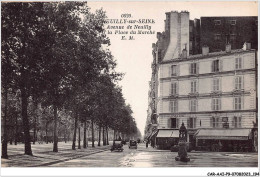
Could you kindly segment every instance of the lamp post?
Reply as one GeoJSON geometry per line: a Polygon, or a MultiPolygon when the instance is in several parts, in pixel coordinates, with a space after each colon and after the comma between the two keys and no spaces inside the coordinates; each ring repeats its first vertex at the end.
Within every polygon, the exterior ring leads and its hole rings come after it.
{"type": "Polygon", "coordinates": [[[183,122],[179,130],[179,142],[178,144],[179,148],[178,155],[179,156],[175,157],[176,162],[177,161],[187,162],[191,160],[190,159],[187,155],[187,130],[185,126],[184,127],[184,123],[183,122]]]}

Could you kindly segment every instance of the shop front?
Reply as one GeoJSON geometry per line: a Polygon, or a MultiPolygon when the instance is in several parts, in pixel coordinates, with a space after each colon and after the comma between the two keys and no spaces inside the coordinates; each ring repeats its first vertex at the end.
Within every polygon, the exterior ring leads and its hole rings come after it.
{"type": "Polygon", "coordinates": [[[196,147],[195,150],[202,151],[215,151],[220,152],[218,151],[231,152],[249,152],[253,151],[253,147],[251,129],[248,129],[243,128],[239,129],[199,129],[195,134],[196,143],[196,147]]]}
{"type": "Polygon", "coordinates": [[[157,135],[155,139],[156,147],[159,149],[169,149],[173,146],[176,145],[178,145],[179,137],[179,130],[177,129],[159,129],[157,135]]]}

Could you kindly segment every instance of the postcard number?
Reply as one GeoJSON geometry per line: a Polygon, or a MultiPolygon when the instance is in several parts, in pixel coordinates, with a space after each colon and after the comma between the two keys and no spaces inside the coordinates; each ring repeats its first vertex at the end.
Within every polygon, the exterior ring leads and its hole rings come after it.
{"type": "Polygon", "coordinates": [[[131,18],[131,14],[121,14],[121,18],[131,18]]]}

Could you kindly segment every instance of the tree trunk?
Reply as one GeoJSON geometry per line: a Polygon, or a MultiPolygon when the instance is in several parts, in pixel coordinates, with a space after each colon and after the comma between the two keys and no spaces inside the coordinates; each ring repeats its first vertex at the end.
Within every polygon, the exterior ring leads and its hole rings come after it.
{"type": "Polygon", "coordinates": [[[73,150],[77,149],[75,148],[76,146],[76,136],[77,126],[77,122],[78,116],[77,118],[78,115],[76,110],[75,115],[75,119],[74,132],[73,139],[72,150],[73,150]]]}
{"type": "Polygon", "coordinates": [[[8,135],[9,133],[9,137],[10,145],[14,144],[13,143],[13,128],[11,128],[12,121],[11,123],[10,121],[9,125],[10,125],[9,131],[8,135]]]}
{"type": "Polygon", "coordinates": [[[17,140],[18,136],[17,138],[18,130],[18,117],[16,114],[15,127],[15,145],[17,145],[17,140]]]}
{"type": "Polygon", "coordinates": [[[34,99],[34,125],[33,140],[33,144],[35,144],[36,136],[36,131],[37,117],[37,102],[35,97],[34,99]]]}
{"type": "Polygon", "coordinates": [[[8,92],[8,88],[5,87],[4,94],[5,105],[4,106],[4,112],[3,127],[3,135],[2,150],[2,154],[1,158],[5,158],[6,159],[8,158],[7,147],[8,140],[6,139],[8,138],[7,133],[7,108],[8,92]]]}
{"type": "Polygon", "coordinates": [[[91,122],[92,134],[92,147],[95,147],[94,142],[95,141],[94,136],[94,123],[93,118],[91,122]]]}
{"type": "Polygon", "coordinates": [[[103,141],[103,146],[107,145],[106,144],[105,131],[105,127],[103,127],[103,135],[102,133],[103,141]]]}
{"type": "Polygon", "coordinates": [[[109,141],[108,132],[108,127],[106,127],[107,140],[107,143],[105,144],[109,145],[109,141]]]}
{"type": "Polygon", "coordinates": [[[23,124],[24,136],[25,150],[25,154],[28,155],[33,155],[32,153],[30,139],[30,135],[29,131],[30,129],[28,117],[27,111],[28,103],[26,90],[27,89],[23,88],[21,90],[22,107],[22,114],[23,124]]]}
{"type": "Polygon", "coordinates": [[[56,104],[53,105],[54,109],[54,130],[53,143],[54,141],[53,146],[53,152],[58,152],[58,144],[57,129],[57,108],[56,104]]]}
{"type": "Polygon", "coordinates": [[[81,149],[81,145],[80,142],[81,141],[80,134],[80,123],[78,126],[78,149],[81,149]]]}
{"type": "Polygon", "coordinates": [[[98,146],[100,146],[101,136],[101,125],[99,125],[99,133],[98,131],[99,137],[98,142],[98,146]]]}
{"type": "Polygon", "coordinates": [[[67,140],[66,136],[67,130],[66,132],[66,128],[65,126],[64,133],[64,141],[66,144],[67,140]]]}
{"type": "Polygon", "coordinates": [[[83,144],[83,148],[87,148],[87,141],[86,138],[87,140],[86,134],[87,126],[86,128],[87,124],[86,126],[86,120],[84,120],[84,131],[83,144]]]}
{"type": "Polygon", "coordinates": [[[114,129],[114,141],[116,138],[116,131],[114,129]]]}
{"type": "Polygon", "coordinates": [[[48,122],[46,122],[46,127],[45,131],[46,135],[45,140],[46,138],[46,144],[48,144],[48,122]]]}

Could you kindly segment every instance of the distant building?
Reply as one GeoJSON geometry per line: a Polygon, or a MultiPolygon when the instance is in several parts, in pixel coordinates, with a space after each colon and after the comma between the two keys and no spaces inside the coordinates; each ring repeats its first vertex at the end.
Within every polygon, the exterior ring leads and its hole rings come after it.
{"type": "Polygon", "coordinates": [[[258,17],[240,17],[234,16],[236,17],[201,17],[200,20],[201,46],[206,45],[210,48],[210,52],[225,51],[225,44],[230,43],[233,49],[239,49],[243,46],[244,42],[251,43],[251,49],[258,49],[258,17]]]}
{"type": "MultiPolygon", "coordinates": [[[[253,129],[257,123],[257,50],[251,49],[255,45],[253,36],[249,38],[249,33],[243,38],[237,40],[234,51],[229,36],[225,40],[220,38],[219,44],[214,42],[214,37],[215,31],[209,29],[214,28],[215,23],[211,23],[213,17],[205,17],[200,20],[189,21],[189,12],[173,12],[166,13],[165,32],[157,34],[158,41],[153,46],[153,53],[155,54],[157,70],[154,70],[158,76],[156,87],[157,87],[157,96],[155,97],[157,121],[156,145],[160,148],[169,148],[178,143],[178,130],[183,121],[188,130],[188,139],[190,145],[199,149],[207,148],[211,150],[216,148],[221,145],[223,150],[227,151],[252,150],[253,146],[257,149],[257,141],[253,141],[255,135],[257,135],[257,129],[253,129]],[[246,40],[239,46],[242,39],[246,40]],[[238,149],[238,146],[245,149],[238,149]],[[253,43],[243,43],[248,41],[253,43]],[[212,46],[212,50],[210,47],[204,45],[212,46]],[[199,49],[201,54],[195,54],[199,52],[199,49]]],[[[236,19],[237,24],[247,24],[242,17],[233,18],[229,17],[214,17],[217,20],[221,19],[222,23],[236,19]]],[[[249,17],[251,22],[256,17],[249,17]]],[[[223,29],[223,34],[225,34],[226,29],[223,29]]]]}

